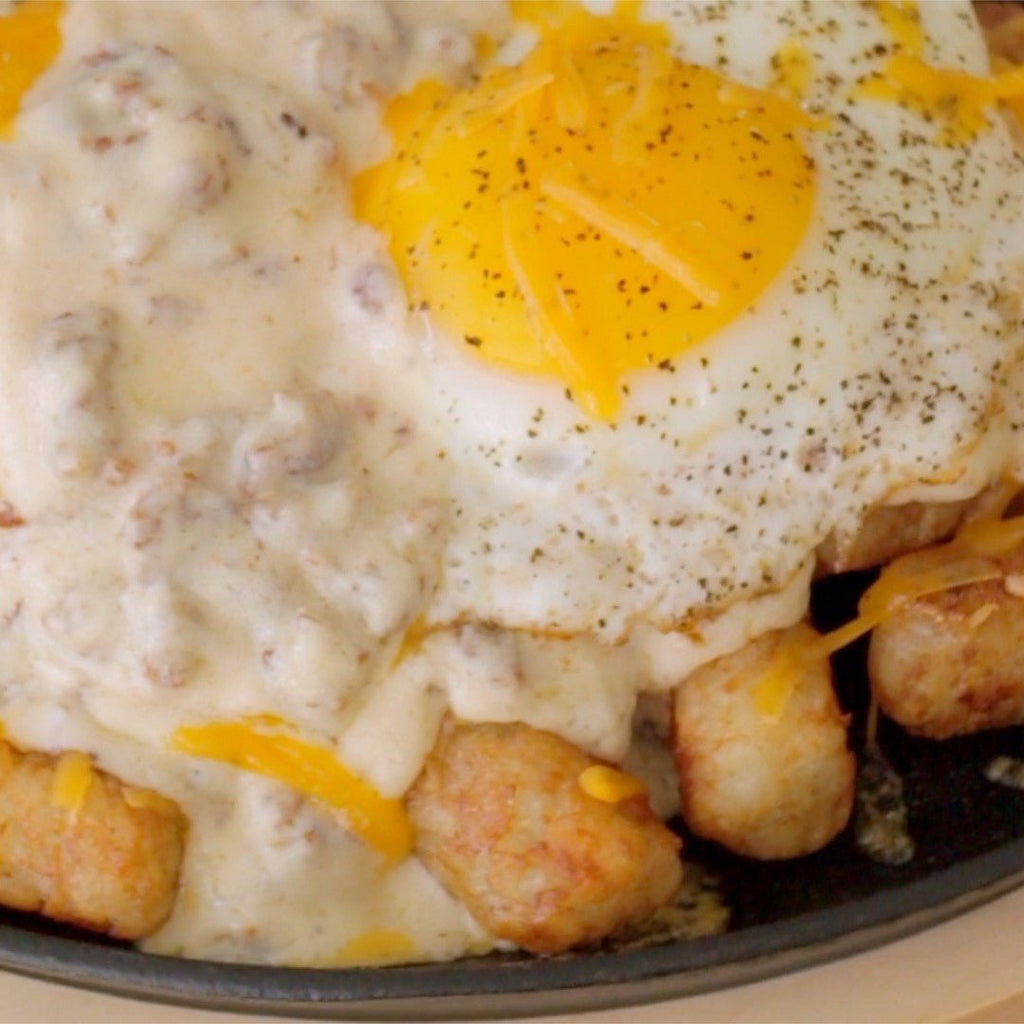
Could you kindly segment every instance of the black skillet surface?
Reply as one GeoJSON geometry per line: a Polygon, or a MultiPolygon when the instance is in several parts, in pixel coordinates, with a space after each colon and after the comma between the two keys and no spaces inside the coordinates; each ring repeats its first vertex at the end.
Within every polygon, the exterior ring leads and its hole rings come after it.
{"type": "MultiPolygon", "coordinates": [[[[447,964],[355,970],[313,970],[243,966],[155,957],[15,913],[0,915],[0,966],[52,980],[139,998],[255,1013],[383,1019],[493,1017],[591,1010],[699,993],[758,980],[876,946],[936,923],[1024,883],[1024,792],[993,784],[984,777],[984,767],[997,755],[1024,757],[1024,729],[1019,728],[939,743],[916,740],[884,722],[879,735],[882,749],[903,780],[916,855],[908,865],[893,867],[875,863],[860,853],[848,831],[822,852],[793,863],[765,864],[747,861],[689,839],[686,855],[715,871],[732,914],[727,934],[630,951],[607,950],[544,959],[496,955],[447,964]]],[[[862,743],[865,695],[862,642],[839,655],[836,667],[841,702],[855,717],[851,740],[862,743]]],[[[820,628],[827,629],[852,617],[861,580],[828,581],[817,590],[813,609],[820,628]]]]}

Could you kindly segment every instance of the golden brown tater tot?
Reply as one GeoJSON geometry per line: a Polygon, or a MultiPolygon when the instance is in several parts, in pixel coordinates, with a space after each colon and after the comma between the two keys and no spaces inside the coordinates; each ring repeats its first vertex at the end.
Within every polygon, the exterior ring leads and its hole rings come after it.
{"type": "Polygon", "coordinates": [[[682,880],[678,838],[654,816],[643,793],[613,803],[588,795],[581,786],[580,775],[596,762],[565,740],[522,724],[461,724],[446,729],[408,797],[409,809],[417,832],[416,851],[431,872],[464,903],[479,922],[497,936],[535,953],[553,953],[603,939],[631,923],[642,921],[672,897],[682,880]]]}
{"type": "Polygon", "coordinates": [[[122,939],[138,939],[151,933],[167,918],[173,905],[186,831],[185,819],[173,802],[152,792],[129,787],[107,773],[92,767],[85,755],[71,752],[57,756],[36,752],[23,752],[0,740],[0,903],[92,929],[122,939]]]}
{"type": "Polygon", "coordinates": [[[894,608],[872,633],[868,659],[868,673],[881,710],[913,733],[936,739],[1024,722],[1024,549],[997,561],[1006,574],[1003,579],[980,582],[905,601],[894,608]]]}
{"type": "Polygon", "coordinates": [[[737,651],[697,670],[678,687],[675,704],[675,740],[683,816],[692,831],[743,855],[761,859],[785,859],[809,853],[827,844],[848,822],[854,794],[855,761],[847,747],[846,722],[835,697],[827,657],[797,669],[792,691],[774,712],[763,707],[759,692],[782,644],[798,652],[818,634],[805,625],[761,637],[737,651]]]}

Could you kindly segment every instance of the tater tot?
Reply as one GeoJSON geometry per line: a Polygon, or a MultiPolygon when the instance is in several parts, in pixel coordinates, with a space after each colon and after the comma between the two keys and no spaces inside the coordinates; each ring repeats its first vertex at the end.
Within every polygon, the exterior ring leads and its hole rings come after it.
{"type": "Polygon", "coordinates": [[[846,825],[853,804],[856,762],[847,747],[846,722],[834,695],[829,664],[825,657],[795,671],[789,696],[772,698],[780,707],[766,710],[761,689],[783,643],[799,651],[817,635],[809,626],[800,626],[765,636],[691,674],[677,690],[675,702],[675,743],[683,816],[694,833],[717,842],[738,853],[757,859],[784,859],[810,853],[824,846],[846,825]]]}
{"type": "Polygon", "coordinates": [[[409,795],[408,806],[417,834],[416,851],[429,870],[492,933],[534,953],[548,954],[595,942],[649,916],[672,897],[682,880],[679,839],[654,816],[643,794],[611,802],[588,795],[581,786],[580,775],[597,762],[561,738],[521,724],[464,724],[447,727],[409,795]]]}
{"type": "Polygon", "coordinates": [[[1024,574],[1024,549],[998,561],[1006,575],[1003,579],[975,583],[902,602],[873,630],[869,648],[868,673],[881,710],[914,734],[936,739],[1024,722],[1024,574]]]}
{"type": "Polygon", "coordinates": [[[186,830],[185,820],[175,803],[152,792],[134,789],[92,766],[84,754],[66,753],[58,756],[20,751],[0,740],[0,903],[108,934],[115,938],[133,940],[150,934],[168,917],[174,902],[186,830]]]}
{"type": "Polygon", "coordinates": [[[976,0],[974,8],[984,32],[990,53],[993,57],[1015,65],[1024,64],[1024,7],[1019,3],[1010,3],[1003,0],[976,0]]]}
{"type": "Polygon", "coordinates": [[[820,545],[817,552],[819,573],[825,575],[880,566],[903,554],[937,543],[953,533],[971,506],[970,500],[946,503],[927,504],[915,502],[897,506],[885,506],[874,509],[865,516],[856,534],[843,542],[832,533],[820,545]]]}

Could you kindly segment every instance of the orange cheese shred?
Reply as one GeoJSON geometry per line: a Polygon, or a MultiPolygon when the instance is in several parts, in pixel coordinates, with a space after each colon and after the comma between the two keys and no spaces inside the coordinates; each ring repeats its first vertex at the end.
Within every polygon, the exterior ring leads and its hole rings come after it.
{"type": "Polygon", "coordinates": [[[67,751],[61,754],[57,762],[51,786],[50,800],[53,805],[74,814],[80,810],[93,780],[93,769],[91,759],[84,753],[77,751],[67,751]]]}
{"type": "Polygon", "coordinates": [[[369,845],[395,863],[410,854],[413,838],[412,827],[401,800],[382,796],[375,788],[345,767],[329,748],[300,739],[279,719],[263,717],[233,721],[212,722],[179,728],[173,735],[172,746],[186,753],[219,761],[278,780],[325,805],[343,813],[352,831],[369,845]]]}
{"type": "Polygon", "coordinates": [[[967,523],[949,543],[906,555],[893,560],[881,573],[877,581],[864,592],[859,603],[857,617],[809,644],[781,644],[764,670],[755,690],[755,700],[758,710],[767,717],[777,719],[783,712],[790,696],[811,664],[829,656],[868,633],[903,603],[960,587],[1004,578],[1005,572],[995,560],[1024,545],[1024,516],[1005,520],[967,523]]]}
{"type": "Polygon", "coordinates": [[[542,195],[560,204],[586,223],[617,240],[677,282],[700,301],[710,306],[718,305],[724,284],[716,280],[714,272],[704,265],[706,254],[688,251],[678,240],[671,237],[659,222],[609,194],[604,194],[577,181],[562,167],[541,176],[538,186],[542,195]]]}
{"type": "Polygon", "coordinates": [[[648,793],[648,787],[642,779],[625,773],[609,765],[595,764],[581,771],[579,778],[579,786],[588,796],[606,803],[617,803],[630,798],[648,793]]]}
{"type": "Polygon", "coordinates": [[[889,60],[881,73],[873,76],[859,86],[858,93],[864,97],[898,103],[918,111],[929,120],[940,123],[939,140],[948,145],[955,145],[972,140],[989,126],[985,108],[1001,101],[1015,109],[1024,96],[1024,67],[1010,68],[990,77],[981,77],[953,69],[932,66],[923,59],[924,36],[917,4],[901,3],[877,3],[876,9],[898,50],[889,60]]]}
{"type": "Polygon", "coordinates": [[[64,10],[63,2],[38,1],[15,6],[10,13],[0,17],[0,139],[9,138],[24,95],[58,55],[62,42],[60,23],[64,10]]]}

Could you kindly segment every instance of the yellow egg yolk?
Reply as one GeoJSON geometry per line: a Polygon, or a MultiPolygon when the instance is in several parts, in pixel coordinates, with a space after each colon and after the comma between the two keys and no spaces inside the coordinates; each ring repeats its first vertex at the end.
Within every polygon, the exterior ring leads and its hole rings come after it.
{"type": "Polygon", "coordinates": [[[18,4],[6,16],[0,16],[0,138],[9,138],[24,95],[58,55],[61,44],[60,19],[63,13],[63,2],[35,2],[18,4]]]}
{"type": "Polygon", "coordinates": [[[722,328],[755,301],[787,262],[804,235],[814,204],[814,170],[798,135],[810,123],[799,108],[781,96],[739,85],[706,68],[687,65],[672,57],[667,29],[640,21],[636,4],[619,5],[610,17],[594,16],[578,5],[539,2],[515,7],[540,30],[534,49],[515,67],[492,62],[472,85],[459,90],[428,80],[391,102],[386,120],[394,140],[390,158],[358,175],[354,184],[355,213],[384,232],[414,306],[429,310],[435,324],[490,362],[515,370],[558,377],[589,414],[610,419],[618,412],[625,375],[646,367],[670,368],[672,359],[722,328]]]}
{"type": "Polygon", "coordinates": [[[968,142],[990,126],[985,110],[998,102],[1008,103],[1015,110],[1024,94],[1024,67],[1011,69],[989,78],[975,76],[951,69],[934,67],[924,60],[924,36],[918,5],[910,0],[881,0],[876,6],[879,17],[889,33],[895,51],[882,72],[867,79],[856,92],[859,97],[895,102],[922,115],[927,120],[939,124],[938,140],[948,145],[957,145],[968,142]]]}
{"type": "Polygon", "coordinates": [[[401,800],[384,797],[369,784],[346,768],[328,748],[299,738],[287,723],[273,716],[257,716],[242,720],[213,722],[178,728],[171,741],[175,748],[189,754],[221,761],[278,780],[327,806],[343,812],[353,832],[393,862],[408,856],[412,845],[412,828],[401,800]]]}

